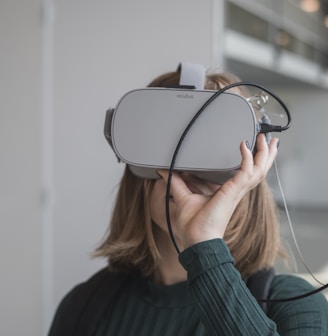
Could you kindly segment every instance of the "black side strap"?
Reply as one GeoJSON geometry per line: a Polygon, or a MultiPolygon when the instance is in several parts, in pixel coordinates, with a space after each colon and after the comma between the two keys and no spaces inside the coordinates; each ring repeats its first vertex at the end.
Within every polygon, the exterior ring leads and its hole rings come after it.
{"type": "Polygon", "coordinates": [[[75,287],[62,301],[58,308],[48,336],[88,336],[95,335],[96,330],[103,315],[110,307],[110,305],[113,301],[112,299],[118,292],[128,278],[128,275],[120,273],[114,273],[105,268],[98,272],[87,281],[75,287]]]}
{"type": "MultiPolygon", "coordinates": [[[[252,294],[257,300],[268,299],[271,287],[272,282],[275,275],[275,273],[274,268],[270,268],[268,269],[264,269],[257,272],[249,278],[246,281],[247,286],[250,291],[252,294]]],[[[268,313],[269,305],[269,303],[267,302],[258,301],[258,302],[262,309],[266,314],[268,313]]]]}

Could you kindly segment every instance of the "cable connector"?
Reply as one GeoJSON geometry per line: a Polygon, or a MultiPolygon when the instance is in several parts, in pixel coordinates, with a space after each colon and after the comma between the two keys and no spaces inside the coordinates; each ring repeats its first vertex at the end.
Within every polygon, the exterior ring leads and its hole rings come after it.
{"type": "Polygon", "coordinates": [[[265,123],[260,123],[260,128],[259,132],[262,133],[279,132],[280,132],[284,131],[284,127],[280,126],[273,125],[265,123]]]}

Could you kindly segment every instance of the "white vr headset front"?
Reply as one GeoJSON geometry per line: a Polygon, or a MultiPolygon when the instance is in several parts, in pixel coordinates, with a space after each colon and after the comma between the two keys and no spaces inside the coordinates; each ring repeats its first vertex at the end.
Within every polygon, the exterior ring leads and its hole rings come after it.
{"type": "MultiPolygon", "coordinates": [[[[160,169],[170,169],[173,155],[183,133],[194,116],[209,100],[218,91],[204,90],[205,76],[205,68],[200,65],[181,63],[180,88],[147,88],[134,90],[127,93],[121,98],[115,108],[107,111],[104,131],[105,136],[119,160],[127,164],[132,172],[139,177],[147,179],[155,179],[159,177],[156,171],[160,169]]],[[[214,183],[221,184],[233,176],[240,167],[241,160],[240,145],[241,141],[247,141],[250,150],[254,151],[257,135],[260,131],[260,127],[252,106],[246,98],[234,93],[223,92],[210,103],[189,130],[184,140],[174,165],[174,170],[190,172],[201,178],[214,183]]]]}

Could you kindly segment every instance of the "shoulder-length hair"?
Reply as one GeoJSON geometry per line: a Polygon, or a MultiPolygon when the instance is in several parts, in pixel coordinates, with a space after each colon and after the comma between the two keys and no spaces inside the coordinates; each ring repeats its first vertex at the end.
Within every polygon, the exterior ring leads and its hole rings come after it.
{"type": "MultiPolygon", "coordinates": [[[[145,275],[152,275],[157,267],[161,257],[156,242],[156,226],[152,222],[149,206],[151,192],[154,184],[154,180],[144,180],[134,175],[127,165],[121,180],[109,227],[104,239],[95,252],[96,256],[108,258],[110,268],[115,271],[128,272],[133,272],[137,271],[145,275]]],[[[245,195],[236,208],[227,227],[224,238],[235,260],[235,265],[243,277],[247,277],[259,270],[273,266],[278,256],[285,256],[280,237],[277,210],[271,191],[265,179],[256,187],[245,195]]],[[[204,88],[212,90],[217,90],[229,84],[240,81],[233,74],[208,74],[204,88]]],[[[152,87],[172,87],[179,84],[180,72],[171,72],[157,78],[148,85],[152,87]]]]}

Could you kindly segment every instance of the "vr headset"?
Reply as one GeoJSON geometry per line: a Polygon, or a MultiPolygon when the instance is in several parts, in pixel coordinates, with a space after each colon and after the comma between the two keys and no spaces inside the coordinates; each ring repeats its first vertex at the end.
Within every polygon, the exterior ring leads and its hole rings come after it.
{"type": "Polygon", "coordinates": [[[127,164],[132,173],[142,178],[149,179],[159,178],[156,170],[173,168],[172,164],[173,156],[180,141],[179,153],[174,162],[174,170],[188,172],[212,183],[222,184],[234,175],[240,167],[241,160],[240,143],[246,140],[251,151],[255,149],[257,133],[262,132],[278,131],[275,127],[257,120],[252,103],[243,96],[223,90],[221,92],[203,89],[205,81],[205,68],[199,64],[184,63],[180,64],[180,82],[178,88],[146,88],[129,91],[120,99],[115,108],[109,109],[106,114],[104,133],[107,140],[119,160],[127,164]],[[190,123],[198,112],[197,121],[193,123],[191,128],[190,123]],[[183,143],[181,137],[184,133],[183,143]],[[263,125],[269,126],[264,129],[263,125]]]}

